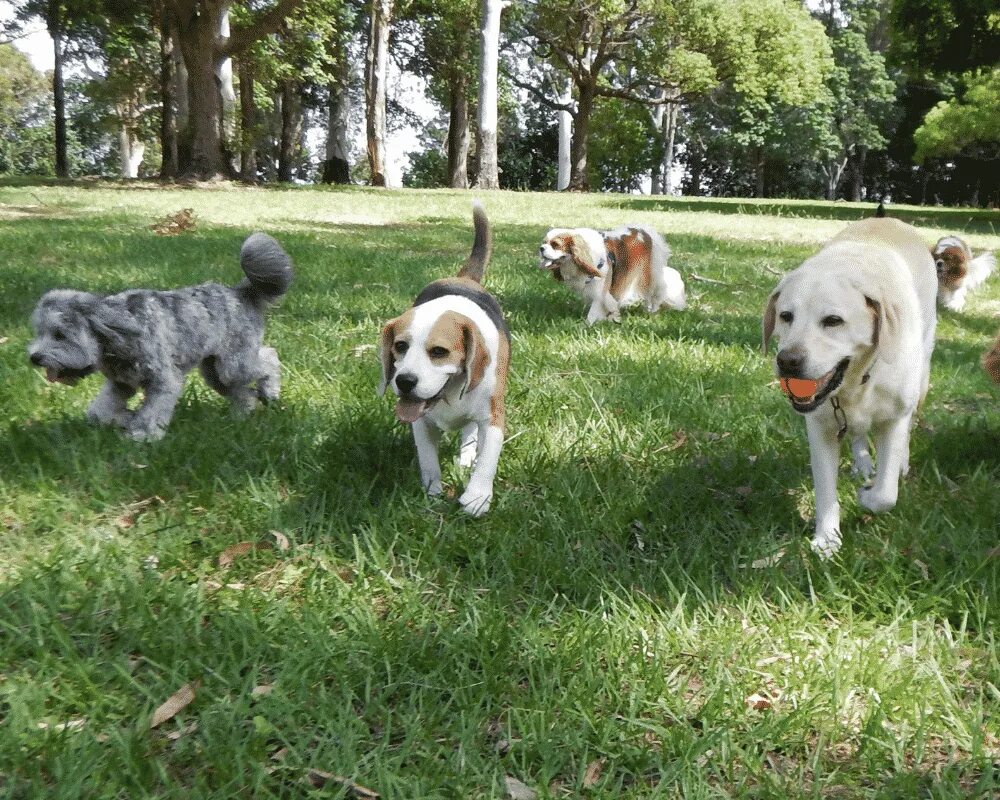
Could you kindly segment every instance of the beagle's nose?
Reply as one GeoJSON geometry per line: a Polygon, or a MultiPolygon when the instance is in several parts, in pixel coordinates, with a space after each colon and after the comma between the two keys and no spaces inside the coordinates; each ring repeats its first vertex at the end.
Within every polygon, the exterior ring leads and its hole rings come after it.
{"type": "Polygon", "coordinates": [[[417,378],[411,374],[404,373],[397,375],[395,381],[396,385],[400,392],[404,394],[408,394],[414,389],[418,382],[418,378],[417,378]]]}
{"type": "Polygon", "coordinates": [[[779,351],[776,357],[777,364],[780,372],[787,376],[793,376],[798,374],[801,370],[805,362],[805,355],[801,350],[794,348],[790,348],[779,351]]]}

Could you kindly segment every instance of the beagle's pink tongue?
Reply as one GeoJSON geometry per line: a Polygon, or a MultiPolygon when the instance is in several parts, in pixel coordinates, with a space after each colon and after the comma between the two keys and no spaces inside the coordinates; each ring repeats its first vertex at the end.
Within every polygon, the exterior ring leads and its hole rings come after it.
{"type": "Polygon", "coordinates": [[[407,424],[412,423],[421,417],[427,409],[428,405],[426,401],[415,399],[407,399],[399,398],[395,409],[398,420],[407,424]]]}

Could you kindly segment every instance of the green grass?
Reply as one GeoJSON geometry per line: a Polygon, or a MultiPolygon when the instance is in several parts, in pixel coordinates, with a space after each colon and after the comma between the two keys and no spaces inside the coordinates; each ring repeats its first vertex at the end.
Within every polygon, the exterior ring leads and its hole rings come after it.
{"type": "MultiPolygon", "coordinates": [[[[773,385],[770,361],[759,353],[759,311],[777,278],[864,209],[861,205],[492,193],[483,196],[497,236],[488,284],[504,305],[514,337],[507,434],[492,512],[480,521],[463,516],[453,499],[427,500],[420,491],[411,436],[377,393],[377,332],[428,280],[452,274],[471,246],[470,194],[454,192],[130,188],[0,184],[0,796],[18,798],[192,798],[344,796],[342,788],[310,789],[303,778],[310,767],[347,777],[390,798],[500,798],[508,775],[550,798],[992,797],[1000,785],[1000,673],[995,634],[999,620],[1000,402],[977,360],[999,326],[1000,280],[975,296],[964,315],[942,315],[929,399],[913,438],[912,467],[896,510],[875,519],[860,513],[844,459],[841,484],[845,548],[831,563],[810,554],[812,495],[804,427],[773,385]],[[276,234],[295,258],[299,279],[268,325],[286,370],[282,401],[242,422],[197,377],[190,378],[165,441],[141,445],[82,421],[99,380],[50,387],[25,359],[30,309],[44,290],[58,285],[104,291],[238,280],[238,244],[255,227],[276,234]],[[653,317],[631,312],[621,326],[585,328],[582,303],[535,269],[536,246],[550,224],[610,226],[630,221],[652,222],[667,236],[689,288],[690,310],[653,317]],[[199,680],[196,700],[174,719],[150,731],[151,712],[183,684],[199,680]],[[220,568],[221,551],[274,530],[290,538],[289,550],[258,549],[220,568]],[[195,209],[197,231],[158,238],[148,225],[183,206],[195,209]],[[770,709],[747,708],[754,692],[771,699],[770,709]],[[585,780],[588,766],[603,758],[598,780],[585,780]]],[[[898,208],[933,240],[944,231],[966,233],[974,247],[1000,248],[995,212],[898,208]]],[[[466,479],[445,450],[445,483],[458,492],[466,479]]]]}

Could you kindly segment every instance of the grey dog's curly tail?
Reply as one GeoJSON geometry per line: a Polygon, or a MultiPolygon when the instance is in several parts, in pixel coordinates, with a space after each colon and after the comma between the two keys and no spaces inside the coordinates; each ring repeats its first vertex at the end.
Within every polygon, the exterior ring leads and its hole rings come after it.
{"type": "Polygon", "coordinates": [[[261,232],[254,232],[243,242],[240,254],[240,264],[247,277],[238,287],[252,301],[258,304],[268,304],[276,300],[286,292],[292,282],[293,276],[292,262],[290,257],[273,237],[261,232]]]}

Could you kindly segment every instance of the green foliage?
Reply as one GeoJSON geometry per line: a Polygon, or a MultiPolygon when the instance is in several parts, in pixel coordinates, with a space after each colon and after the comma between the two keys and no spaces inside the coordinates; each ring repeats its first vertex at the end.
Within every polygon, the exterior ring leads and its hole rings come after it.
{"type": "Polygon", "coordinates": [[[962,73],[996,64],[1000,50],[1000,8],[995,0],[893,0],[891,13],[892,37],[890,50],[893,60],[915,76],[928,77],[962,73]]]}
{"type": "Polygon", "coordinates": [[[662,155],[657,133],[647,109],[634,103],[612,98],[601,101],[593,113],[589,157],[588,161],[592,176],[591,185],[604,191],[629,192],[639,189],[643,178],[648,175],[653,165],[662,155]]]}
{"type": "Polygon", "coordinates": [[[45,77],[34,68],[27,57],[10,44],[0,44],[0,174],[52,175],[54,169],[49,118],[51,111],[51,91],[45,77]]]}
{"type": "Polygon", "coordinates": [[[922,125],[914,133],[916,148],[914,159],[919,164],[929,158],[955,155],[972,145],[992,145],[995,154],[1000,140],[1000,69],[996,68],[967,78],[967,87],[961,98],[954,97],[938,104],[927,114],[922,125]]]}

